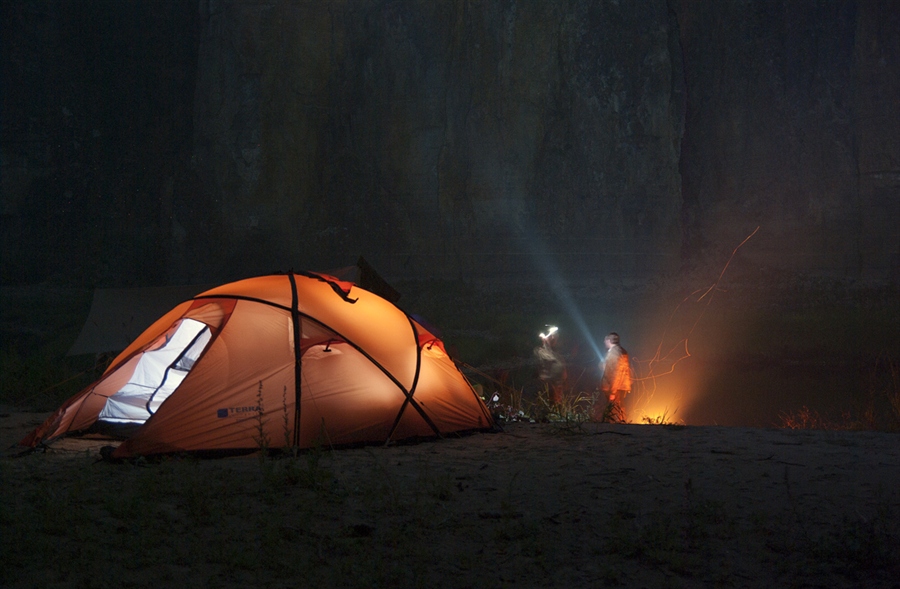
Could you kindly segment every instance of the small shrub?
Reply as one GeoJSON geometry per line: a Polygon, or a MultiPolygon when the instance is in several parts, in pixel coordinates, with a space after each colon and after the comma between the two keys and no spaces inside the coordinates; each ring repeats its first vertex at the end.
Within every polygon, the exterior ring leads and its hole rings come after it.
{"type": "Polygon", "coordinates": [[[502,387],[490,394],[490,399],[483,394],[483,385],[475,385],[476,390],[482,397],[488,409],[496,421],[502,423],[508,423],[522,421],[533,421],[531,416],[532,408],[524,399],[522,388],[502,387]]]}
{"type": "Polygon", "coordinates": [[[549,392],[545,390],[538,394],[536,405],[539,411],[543,421],[580,424],[590,420],[593,401],[592,395],[583,392],[567,391],[563,393],[560,403],[551,403],[549,399],[549,392]]]}
{"type": "Polygon", "coordinates": [[[780,423],[780,427],[787,429],[813,429],[822,430],[837,429],[832,423],[827,420],[818,412],[804,405],[801,409],[789,412],[783,412],[779,414],[780,423]]]}
{"type": "Polygon", "coordinates": [[[856,397],[852,408],[844,408],[837,419],[829,418],[806,405],[795,411],[779,413],[779,426],[788,429],[841,430],[860,431],[900,431],[900,367],[893,359],[882,356],[876,359],[874,366],[868,371],[868,381],[863,392],[856,397]]]}
{"type": "Polygon", "coordinates": [[[677,414],[677,409],[670,414],[669,412],[667,407],[662,413],[654,417],[643,415],[641,421],[648,425],[662,425],[666,426],[677,425],[683,425],[682,423],[674,419],[675,412],[677,414]]]}

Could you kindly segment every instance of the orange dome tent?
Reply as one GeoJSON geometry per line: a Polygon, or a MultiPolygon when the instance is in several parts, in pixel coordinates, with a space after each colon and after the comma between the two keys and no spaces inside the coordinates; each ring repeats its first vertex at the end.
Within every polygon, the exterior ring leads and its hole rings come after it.
{"type": "Polygon", "coordinates": [[[187,451],[225,451],[287,446],[300,448],[368,442],[383,442],[489,428],[494,425],[487,408],[447,354],[442,341],[396,306],[371,292],[324,274],[292,273],[247,279],[208,290],[181,304],[155,322],[113,361],[100,379],[69,400],[20,444],[32,447],[70,433],[125,431],[128,437],[112,454],[117,458],[187,451]]]}

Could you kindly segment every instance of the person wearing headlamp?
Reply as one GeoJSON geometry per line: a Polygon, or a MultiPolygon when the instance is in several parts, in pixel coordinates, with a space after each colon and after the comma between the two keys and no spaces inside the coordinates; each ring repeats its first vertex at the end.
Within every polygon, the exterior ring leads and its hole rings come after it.
{"type": "Polygon", "coordinates": [[[539,378],[543,382],[548,395],[549,402],[552,406],[561,405],[563,398],[563,393],[567,376],[566,363],[557,349],[559,329],[555,326],[548,326],[548,331],[539,335],[542,341],[541,345],[535,348],[534,353],[539,363],[539,378]]]}

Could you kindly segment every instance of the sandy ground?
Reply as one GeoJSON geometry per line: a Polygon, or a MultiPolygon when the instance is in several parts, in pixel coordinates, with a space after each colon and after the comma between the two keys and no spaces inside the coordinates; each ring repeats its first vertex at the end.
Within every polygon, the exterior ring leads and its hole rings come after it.
{"type": "MultiPolygon", "coordinates": [[[[551,587],[900,587],[900,435],[887,433],[647,425],[570,424],[506,424],[502,433],[478,434],[410,445],[347,449],[321,453],[316,467],[328,480],[314,486],[283,484],[267,509],[279,513],[282,504],[307,505],[303,519],[282,514],[270,550],[259,557],[263,564],[232,568],[227,559],[200,546],[187,549],[193,564],[165,573],[158,567],[128,567],[115,557],[89,580],[38,569],[26,552],[42,550],[40,537],[3,541],[3,560],[18,565],[0,578],[4,586],[112,586],[103,580],[116,571],[122,586],[166,585],[170,576],[184,586],[245,586],[551,587]],[[293,556],[277,562],[274,555],[290,547],[293,556]]],[[[80,486],[127,489],[135,478],[160,467],[97,463],[98,442],[64,440],[46,452],[19,456],[9,449],[1,462],[5,500],[24,510],[34,508],[26,497],[42,485],[65,488],[75,465],[90,474],[79,477],[80,486]]],[[[250,501],[263,501],[248,487],[263,467],[256,456],[189,462],[176,467],[190,470],[193,480],[216,480],[250,501]]],[[[47,416],[0,410],[0,440],[7,449],[47,416]]],[[[96,501],[97,521],[116,517],[120,537],[129,526],[107,502],[96,501]]],[[[57,530],[53,543],[65,554],[74,554],[71,533],[57,530]]],[[[171,503],[179,526],[191,518],[190,503],[171,503]]],[[[228,537],[223,518],[214,518],[215,536],[228,537]]],[[[18,526],[15,507],[5,517],[4,526],[18,526]]],[[[156,547],[160,558],[168,558],[164,548],[156,547]]],[[[157,471],[159,481],[172,471],[157,471]]]]}

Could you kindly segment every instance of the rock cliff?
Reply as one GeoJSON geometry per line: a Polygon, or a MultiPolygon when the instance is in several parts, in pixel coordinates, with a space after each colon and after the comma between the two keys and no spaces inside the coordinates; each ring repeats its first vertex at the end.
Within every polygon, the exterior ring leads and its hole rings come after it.
{"type": "Polygon", "coordinates": [[[392,1],[201,0],[160,4],[20,0],[3,6],[3,282],[34,282],[56,277],[106,284],[212,281],[289,268],[326,268],[347,265],[362,253],[386,278],[466,278],[474,283],[531,284],[560,279],[577,286],[648,283],[725,259],[745,236],[761,228],[740,255],[742,268],[782,275],[900,281],[900,4],[896,0],[720,2],[698,0],[392,1]]]}
{"type": "Polygon", "coordinates": [[[274,249],[282,259],[322,266],[363,253],[385,274],[454,278],[461,276],[510,282],[545,278],[545,270],[581,278],[636,278],[679,267],[682,199],[678,165],[684,115],[684,94],[677,21],[664,1],[629,4],[586,2],[337,2],[327,3],[273,2],[204,2],[198,72],[195,154],[203,182],[218,202],[227,241],[237,245],[234,264],[266,265],[274,249]]]}

